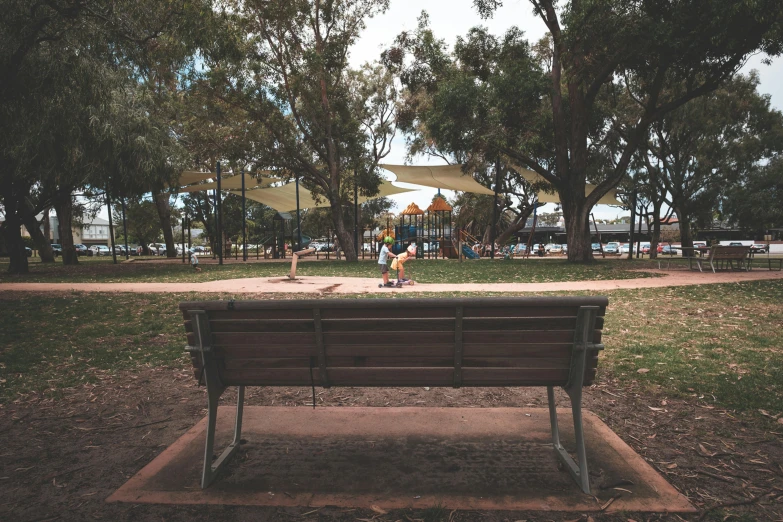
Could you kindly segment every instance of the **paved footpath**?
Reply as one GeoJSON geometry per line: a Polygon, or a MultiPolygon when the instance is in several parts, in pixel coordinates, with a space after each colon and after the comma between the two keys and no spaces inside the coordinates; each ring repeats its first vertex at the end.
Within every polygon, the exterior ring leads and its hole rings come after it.
{"type": "Polygon", "coordinates": [[[616,280],[537,283],[476,283],[454,284],[418,284],[401,288],[378,288],[379,278],[321,277],[302,276],[291,282],[287,277],[233,279],[194,283],[0,283],[0,292],[94,292],[181,293],[195,292],[208,293],[333,293],[337,294],[419,292],[532,292],[577,291],[604,291],[616,289],[634,289],[687,286],[762,280],[783,280],[783,271],[754,270],[750,272],[720,272],[716,274],[685,271],[665,271],[649,270],[663,277],[616,280]]]}

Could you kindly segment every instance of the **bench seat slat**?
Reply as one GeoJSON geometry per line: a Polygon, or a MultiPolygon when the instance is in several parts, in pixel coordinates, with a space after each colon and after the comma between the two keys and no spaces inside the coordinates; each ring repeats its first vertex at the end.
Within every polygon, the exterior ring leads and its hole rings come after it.
{"type": "MultiPolygon", "coordinates": [[[[449,387],[453,386],[453,368],[425,368],[411,367],[389,368],[352,368],[338,367],[328,369],[330,384],[334,386],[376,387],[381,386],[418,386],[449,387]]],[[[568,381],[569,369],[521,369],[499,368],[463,368],[463,386],[509,386],[562,385],[568,381]]],[[[311,384],[309,368],[288,368],[284,369],[252,369],[224,370],[221,374],[221,379],[226,385],[289,386],[307,386],[311,384]]],[[[318,368],[313,368],[313,380],[317,386],[320,381],[320,374],[318,368]]]]}
{"type": "MultiPolygon", "coordinates": [[[[453,368],[454,363],[453,358],[433,357],[327,357],[327,370],[337,367],[432,367],[453,368]]],[[[500,368],[523,368],[566,369],[570,367],[570,360],[563,358],[511,358],[473,357],[463,359],[463,367],[500,368]]],[[[229,358],[224,360],[223,367],[227,370],[267,368],[310,368],[311,357],[288,357],[286,358],[229,358]]]]}
{"type": "MultiPolygon", "coordinates": [[[[327,352],[330,353],[330,345],[356,345],[388,347],[411,343],[425,343],[446,344],[454,337],[452,332],[410,332],[406,334],[389,331],[368,338],[367,334],[360,332],[329,332],[323,334],[327,352]]],[[[515,344],[520,345],[531,344],[566,343],[573,338],[574,332],[568,330],[554,331],[513,331],[495,332],[471,331],[463,333],[465,345],[478,344],[489,346],[493,344],[515,344]]],[[[238,333],[230,332],[228,333],[213,333],[212,339],[214,347],[245,345],[263,346],[267,344],[282,345],[307,345],[315,347],[315,334],[306,332],[280,333],[238,333]]],[[[195,335],[188,333],[188,342],[194,346],[195,335]]],[[[596,330],[596,342],[600,342],[600,331],[596,330]]]]}

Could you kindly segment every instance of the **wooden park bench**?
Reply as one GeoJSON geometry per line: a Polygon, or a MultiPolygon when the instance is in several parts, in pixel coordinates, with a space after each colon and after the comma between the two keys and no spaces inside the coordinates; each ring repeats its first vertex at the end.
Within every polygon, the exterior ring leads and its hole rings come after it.
{"type": "Polygon", "coordinates": [[[716,273],[716,263],[720,269],[727,265],[734,270],[734,262],[738,263],[736,269],[750,270],[749,256],[750,246],[736,246],[714,245],[711,248],[707,257],[693,257],[689,258],[689,268],[693,269],[693,263],[697,265],[700,272],[702,271],[703,264],[708,262],[713,272],[716,273]]]}
{"type": "Polygon", "coordinates": [[[201,486],[207,488],[240,445],[245,386],[309,386],[402,387],[479,387],[546,386],[553,443],[556,454],[585,493],[590,491],[582,422],[582,388],[591,384],[595,376],[605,311],[608,301],[607,297],[546,297],[536,298],[392,299],[338,299],[322,300],[181,302],[181,306],[195,377],[207,387],[208,411],[205,454],[201,486]],[[213,451],[219,398],[228,386],[238,386],[238,400],[233,441],[213,463],[213,451]],[[576,444],[576,463],[560,443],[554,397],[554,386],[563,386],[571,400],[576,444]]]}

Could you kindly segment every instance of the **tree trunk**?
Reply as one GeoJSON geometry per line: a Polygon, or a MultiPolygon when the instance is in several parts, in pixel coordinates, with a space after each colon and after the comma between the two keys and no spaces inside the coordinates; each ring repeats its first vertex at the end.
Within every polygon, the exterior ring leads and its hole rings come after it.
{"type": "Polygon", "coordinates": [[[653,200],[653,228],[651,236],[650,257],[652,259],[657,259],[657,247],[660,242],[661,225],[660,220],[661,219],[660,215],[662,204],[659,200],[653,200]]]}
{"type": "Polygon", "coordinates": [[[9,256],[9,264],[8,273],[13,274],[25,274],[29,272],[28,260],[24,244],[21,233],[21,221],[12,209],[15,205],[6,199],[5,202],[6,219],[0,228],[2,232],[5,246],[9,256]]]}
{"type": "Polygon", "coordinates": [[[177,257],[177,256],[171,223],[171,207],[169,201],[169,194],[166,192],[154,194],[154,199],[155,203],[161,223],[164,239],[166,246],[166,258],[172,258],[177,257]]]}
{"type": "Polygon", "coordinates": [[[352,231],[346,229],[341,205],[340,204],[339,198],[330,198],[330,208],[332,220],[335,227],[336,234],[347,262],[355,262],[359,260],[354,245],[352,231]]]}
{"type": "Polygon", "coordinates": [[[584,198],[578,201],[561,193],[560,197],[566,229],[568,250],[567,255],[568,262],[585,263],[593,262],[592,245],[591,247],[589,224],[589,210],[584,202],[584,198]]]}
{"type": "Polygon", "coordinates": [[[679,223],[680,239],[681,248],[686,246],[687,250],[683,250],[683,257],[690,257],[694,254],[692,249],[693,243],[692,230],[690,220],[690,216],[682,210],[682,206],[679,205],[675,207],[675,211],[677,214],[679,223]]]}
{"type": "Polygon", "coordinates": [[[72,229],[73,213],[73,202],[70,190],[60,189],[58,192],[54,202],[54,206],[58,220],[58,231],[62,248],[62,259],[64,265],[75,265],[79,263],[77,254],[74,245],[72,229]]]}
{"type": "Polygon", "coordinates": [[[3,206],[5,220],[0,227],[9,257],[9,264],[8,273],[15,274],[23,274],[29,272],[27,255],[21,233],[21,222],[18,206],[28,191],[27,186],[23,192],[14,182],[4,180],[0,185],[0,195],[3,206]]]}
{"type": "MultiPolygon", "coordinates": [[[[48,239],[48,235],[41,231],[40,224],[36,219],[35,212],[31,205],[26,201],[20,209],[21,219],[25,227],[28,231],[38,250],[43,263],[52,263],[55,261],[52,248],[48,239]]],[[[48,223],[48,210],[44,212],[44,221],[48,223]]]]}

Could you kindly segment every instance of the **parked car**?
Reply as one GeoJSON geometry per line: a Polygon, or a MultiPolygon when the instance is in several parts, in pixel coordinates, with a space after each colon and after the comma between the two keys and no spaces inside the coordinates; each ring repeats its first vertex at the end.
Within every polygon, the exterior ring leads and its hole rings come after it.
{"type": "Polygon", "coordinates": [[[557,244],[547,244],[545,247],[545,252],[549,254],[560,254],[562,253],[562,249],[561,245],[557,244]]]}
{"type": "Polygon", "coordinates": [[[166,251],[166,245],[162,243],[152,243],[147,246],[151,255],[165,255],[166,251]]]}
{"type": "Polygon", "coordinates": [[[628,254],[630,251],[630,245],[628,244],[622,244],[620,247],[620,254],[628,254]]]}
{"type": "Polygon", "coordinates": [[[32,253],[33,253],[32,249],[29,247],[25,247],[25,249],[27,257],[32,257],[32,253]]]}
{"type": "Polygon", "coordinates": [[[766,253],[768,249],[768,246],[764,244],[753,244],[750,249],[751,252],[756,253],[766,253]]]}
{"type": "Polygon", "coordinates": [[[739,242],[730,242],[728,246],[746,246],[739,242]]]}
{"type": "Polygon", "coordinates": [[[77,256],[88,255],[88,248],[86,245],[80,244],[76,244],[75,246],[74,244],[75,251],[76,249],[77,256]]]}
{"type": "Polygon", "coordinates": [[[651,244],[649,243],[642,243],[641,246],[641,252],[644,254],[649,254],[651,249],[651,244]]]}
{"type": "Polygon", "coordinates": [[[592,243],[591,247],[593,252],[600,252],[601,250],[601,244],[599,243],[592,243]]]}
{"type": "Polygon", "coordinates": [[[111,256],[111,251],[108,246],[104,245],[92,245],[89,249],[93,256],[111,256]]]}
{"type": "Polygon", "coordinates": [[[673,246],[669,245],[663,245],[660,251],[662,254],[671,255],[676,255],[678,254],[678,250],[673,246]]]}
{"type": "Polygon", "coordinates": [[[619,254],[620,252],[620,243],[616,242],[610,242],[605,245],[604,250],[605,254],[619,254]]]}
{"type": "Polygon", "coordinates": [[[52,248],[54,257],[57,257],[58,255],[62,255],[62,246],[59,244],[52,244],[51,246],[52,248]]]}

